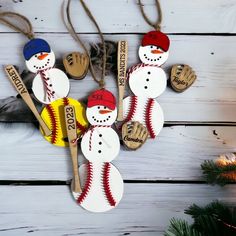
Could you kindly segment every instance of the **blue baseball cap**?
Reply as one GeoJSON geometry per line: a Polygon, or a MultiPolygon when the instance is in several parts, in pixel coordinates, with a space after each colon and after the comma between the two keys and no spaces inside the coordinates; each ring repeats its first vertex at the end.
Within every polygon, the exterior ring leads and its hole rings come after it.
{"type": "Polygon", "coordinates": [[[39,38],[36,38],[31,40],[24,46],[23,53],[25,60],[29,60],[32,56],[41,52],[51,52],[51,49],[48,43],[44,40],[39,38]]]}

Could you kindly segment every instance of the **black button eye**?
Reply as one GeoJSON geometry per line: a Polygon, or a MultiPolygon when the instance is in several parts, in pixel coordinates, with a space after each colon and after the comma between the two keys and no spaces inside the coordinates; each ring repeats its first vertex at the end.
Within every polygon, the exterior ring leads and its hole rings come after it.
{"type": "Polygon", "coordinates": [[[107,109],[106,105],[105,107],[104,105],[104,109],[107,109]]]}
{"type": "Polygon", "coordinates": [[[37,58],[37,55],[34,56],[37,58]]]}
{"type": "Polygon", "coordinates": [[[98,106],[98,109],[100,109],[100,106],[98,106]]]}
{"type": "Polygon", "coordinates": [[[154,46],[150,46],[151,50],[153,47],[154,46]]]}

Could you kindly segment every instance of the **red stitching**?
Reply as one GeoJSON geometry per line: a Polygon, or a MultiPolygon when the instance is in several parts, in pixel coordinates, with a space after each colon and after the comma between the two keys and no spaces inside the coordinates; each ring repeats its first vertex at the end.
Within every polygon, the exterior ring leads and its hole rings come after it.
{"type": "Polygon", "coordinates": [[[156,135],[155,136],[155,132],[152,125],[152,117],[151,115],[154,104],[154,100],[153,99],[149,99],[147,105],[146,109],[145,118],[146,126],[149,132],[151,138],[154,139],[156,135]]]}
{"type": "Polygon", "coordinates": [[[116,204],[116,202],[113,196],[111,191],[109,178],[111,165],[109,164],[111,163],[107,162],[105,163],[104,163],[103,180],[103,186],[105,193],[106,197],[108,201],[111,206],[115,206],[116,204]]]}
{"type": "Polygon", "coordinates": [[[137,96],[131,96],[131,99],[129,107],[129,111],[127,116],[123,122],[119,129],[121,129],[124,124],[132,120],[136,112],[137,108],[137,96]]]}
{"type": "Polygon", "coordinates": [[[51,121],[52,132],[51,137],[51,143],[54,144],[56,143],[56,141],[58,134],[58,127],[56,118],[56,114],[52,106],[50,105],[52,104],[50,104],[46,106],[46,109],[49,115],[49,117],[51,121]]]}
{"type": "Polygon", "coordinates": [[[87,177],[85,185],[81,194],[77,200],[78,203],[81,204],[82,204],[83,200],[84,201],[88,194],[90,190],[92,184],[93,172],[93,167],[91,162],[88,162],[87,167],[87,177]]]}

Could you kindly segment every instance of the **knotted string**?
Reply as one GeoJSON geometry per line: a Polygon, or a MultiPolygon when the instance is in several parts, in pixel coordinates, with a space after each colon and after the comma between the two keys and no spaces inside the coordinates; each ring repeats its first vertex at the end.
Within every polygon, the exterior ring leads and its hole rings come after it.
{"type": "Polygon", "coordinates": [[[17,32],[19,32],[26,36],[30,40],[34,38],[34,34],[32,25],[30,21],[24,16],[18,13],[12,12],[1,12],[0,15],[0,22],[12,29],[16,31],[17,32]],[[12,20],[9,19],[14,19],[18,22],[16,23],[21,23],[22,25],[21,27],[16,24],[10,21],[12,20]]]}
{"type": "MultiPolygon", "coordinates": [[[[79,0],[83,7],[87,15],[93,23],[95,26],[98,32],[102,43],[103,51],[103,64],[102,68],[101,79],[97,79],[91,59],[90,54],[88,50],[85,45],[76,32],[72,22],[71,19],[70,8],[71,0],[68,0],[67,3],[66,10],[67,24],[64,18],[64,14],[63,15],[62,13],[64,23],[68,31],[75,40],[76,41],[81,45],[87,55],[89,59],[89,68],[93,79],[99,84],[100,88],[104,88],[105,86],[105,79],[106,59],[106,50],[105,41],[102,33],[96,21],[91,12],[83,0],[79,0]]],[[[64,2],[62,8],[62,9],[64,9],[64,2]]],[[[64,12],[64,10],[63,10],[63,14],[64,12]]]]}
{"type": "Polygon", "coordinates": [[[145,21],[152,27],[158,31],[162,30],[161,29],[162,17],[162,12],[159,0],[155,0],[155,3],[157,11],[158,16],[156,22],[152,22],[149,18],[144,11],[144,7],[141,0],[138,0],[138,4],[140,8],[140,10],[145,21]]]}

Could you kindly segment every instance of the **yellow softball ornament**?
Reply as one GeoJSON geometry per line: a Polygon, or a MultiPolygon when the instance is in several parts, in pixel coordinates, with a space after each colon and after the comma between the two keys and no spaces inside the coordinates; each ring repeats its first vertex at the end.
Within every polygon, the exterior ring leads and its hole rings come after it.
{"type": "Polygon", "coordinates": [[[85,109],[84,105],[78,101],[71,98],[63,98],[55,101],[45,106],[41,113],[42,118],[51,130],[52,132],[53,133],[49,136],[45,136],[41,128],[40,129],[41,132],[46,140],[54,145],[64,147],[69,145],[67,136],[65,120],[64,111],[64,107],[67,105],[71,105],[75,107],[77,129],[78,137],[82,134],[87,130],[88,126],[88,122],[86,118],[85,109]]]}

